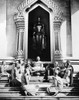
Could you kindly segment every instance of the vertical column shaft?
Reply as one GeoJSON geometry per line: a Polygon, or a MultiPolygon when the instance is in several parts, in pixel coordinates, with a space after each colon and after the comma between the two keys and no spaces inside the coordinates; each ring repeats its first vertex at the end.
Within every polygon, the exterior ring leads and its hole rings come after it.
{"type": "Polygon", "coordinates": [[[61,22],[54,22],[54,28],[55,40],[55,51],[56,51],[60,52],[61,50],[61,44],[60,40],[61,42],[60,37],[60,28],[61,22]]]}
{"type": "Polygon", "coordinates": [[[21,50],[23,51],[23,29],[20,29],[18,35],[19,35],[18,37],[19,45],[18,43],[19,48],[18,46],[18,51],[22,51],[21,50]]]}

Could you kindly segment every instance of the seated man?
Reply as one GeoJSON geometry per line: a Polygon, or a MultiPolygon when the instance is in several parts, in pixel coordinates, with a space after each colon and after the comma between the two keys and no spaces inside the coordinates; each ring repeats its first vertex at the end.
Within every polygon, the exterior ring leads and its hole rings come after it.
{"type": "Polygon", "coordinates": [[[34,67],[32,68],[34,72],[41,72],[45,71],[45,67],[44,69],[42,61],[40,61],[40,57],[38,55],[37,60],[34,64],[34,67]]]}
{"type": "Polygon", "coordinates": [[[10,81],[10,86],[16,87],[20,87],[22,84],[22,74],[23,74],[20,67],[20,60],[18,60],[17,62],[16,60],[16,65],[14,69],[14,79],[10,81]]]}
{"type": "Polygon", "coordinates": [[[61,67],[60,68],[59,76],[62,78],[64,78],[64,77],[66,70],[65,63],[63,62],[61,67]]]}
{"type": "Polygon", "coordinates": [[[49,81],[48,75],[49,76],[55,75],[54,74],[54,69],[53,71],[54,65],[55,64],[48,64],[44,64],[44,67],[46,65],[45,70],[44,80],[45,82],[48,81],[49,81]]]}

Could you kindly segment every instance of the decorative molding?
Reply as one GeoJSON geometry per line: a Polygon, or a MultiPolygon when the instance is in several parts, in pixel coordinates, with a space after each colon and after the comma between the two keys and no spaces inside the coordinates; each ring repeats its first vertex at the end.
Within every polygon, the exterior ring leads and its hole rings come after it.
{"type": "Polygon", "coordinates": [[[22,28],[23,30],[25,26],[24,23],[24,17],[22,13],[23,12],[19,12],[14,15],[14,19],[16,26],[17,29],[22,28]]]}
{"type": "Polygon", "coordinates": [[[18,11],[23,11],[25,9],[23,8],[28,8],[36,2],[39,0],[25,0],[18,6],[17,10],[18,8],[18,11]]]}
{"type": "Polygon", "coordinates": [[[24,21],[24,17],[22,13],[23,12],[19,12],[14,15],[14,20],[15,22],[20,21],[24,21]]]}
{"type": "Polygon", "coordinates": [[[57,20],[58,21],[54,21],[53,25],[54,23],[53,27],[54,25],[54,32],[59,32],[60,31],[61,23],[61,22],[57,20]]]}
{"type": "Polygon", "coordinates": [[[52,9],[53,12],[57,12],[55,11],[59,9],[59,8],[56,3],[52,0],[25,0],[18,6],[17,10],[18,8],[18,11],[23,11],[24,8],[28,8],[29,7],[35,3],[39,1],[40,1],[45,4],[46,4],[47,7],[51,9],[52,9]]]}
{"type": "Polygon", "coordinates": [[[66,19],[63,17],[63,13],[64,13],[62,9],[61,10],[61,6],[60,8],[55,1],[51,0],[25,0],[17,7],[19,8],[17,8],[19,12],[23,12],[25,8],[26,9],[30,7],[35,3],[39,1],[43,3],[44,4],[53,11],[55,17],[59,17],[58,18],[62,20],[60,21],[64,21],[66,19]]]}

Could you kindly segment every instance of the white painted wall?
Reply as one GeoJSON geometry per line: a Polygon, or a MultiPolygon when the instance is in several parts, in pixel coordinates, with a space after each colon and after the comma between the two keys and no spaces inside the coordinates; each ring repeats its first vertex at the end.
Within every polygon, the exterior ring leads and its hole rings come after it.
{"type": "Polygon", "coordinates": [[[7,46],[6,35],[6,0],[0,0],[0,58],[7,56],[6,55],[7,46]]]}
{"type": "Polygon", "coordinates": [[[78,58],[79,60],[79,10],[73,14],[72,17],[72,37],[73,51],[73,56],[74,58],[78,58]]]}

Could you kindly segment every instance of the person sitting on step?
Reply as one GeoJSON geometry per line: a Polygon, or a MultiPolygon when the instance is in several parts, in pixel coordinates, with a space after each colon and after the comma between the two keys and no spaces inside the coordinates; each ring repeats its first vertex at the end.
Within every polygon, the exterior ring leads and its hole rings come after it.
{"type": "Polygon", "coordinates": [[[26,84],[30,84],[29,83],[31,76],[31,68],[29,67],[31,67],[29,63],[30,63],[29,60],[28,62],[25,66],[24,72],[25,82],[26,84]]]}
{"type": "Polygon", "coordinates": [[[17,60],[16,63],[16,65],[14,69],[14,78],[11,82],[10,80],[10,86],[15,87],[20,87],[22,84],[22,72],[20,66],[20,60],[17,60]]]}
{"type": "Polygon", "coordinates": [[[32,69],[37,72],[39,71],[40,72],[45,70],[45,67],[44,69],[43,65],[42,61],[41,61],[39,56],[38,55],[36,59],[38,60],[34,63],[34,67],[32,69]]]}
{"type": "Polygon", "coordinates": [[[2,61],[1,70],[1,75],[7,75],[9,78],[10,75],[7,71],[8,68],[8,64],[7,66],[5,61],[2,61]]]}
{"type": "Polygon", "coordinates": [[[70,62],[69,61],[68,59],[65,64],[65,68],[66,68],[65,74],[63,78],[63,82],[68,85],[68,86],[73,84],[73,68],[70,62]]]}
{"type": "Polygon", "coordinates": [[[63,83],[62,78],[58,76],[59,72],[59,70],[55,70],[55,72],[53,73],[55,73],[53,77],[52,76],[54,83],[54,84],[47,88],[47,91],[49,94],[56,95],[61,91],[62,91],[63,87],[63,83]]]}
{"type": "Polygon", "coordinates": [[[60,73],[60,70],[59,63],[56,61],[55,60],[53,71],[55,72],[57,69],[60,73]]]}

